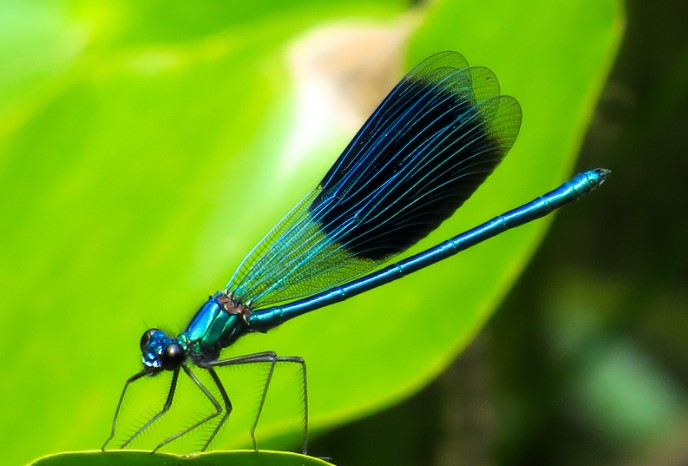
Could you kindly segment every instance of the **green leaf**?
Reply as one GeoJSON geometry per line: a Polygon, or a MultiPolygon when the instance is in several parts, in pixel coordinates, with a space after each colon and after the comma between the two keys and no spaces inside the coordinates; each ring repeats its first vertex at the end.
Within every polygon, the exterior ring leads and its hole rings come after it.
{"type": "MultiPolygon", "coordinates": [[[[497,172],[462,210],[411,252],[417,252],[557,186],[568,174],[620,38],[621,18],[617,1],[582,0],[569,2],[440,1],[405,12],[401,1],[299,2],[209,2],[193,9],[180,2],[48,2],[17,0],[0,5],[0,70],[0,194],[3,224],[0,233],[0,324],[4,362],[0,399],[5,400],[1,430],[7,463],[18,464],[48,452],[98,447],[108,435],[116,402],[126,378],[140,369],[139,337],[151,325],[179,332],[207,294],[222,288],[244,255],[287,210],[318,182],[355,130],[336,118],[338,108],[321,108],[306,128],[310,146],[297,139],[305,109],[300,90],[311,89],[309,75],[293,73],[293,56],[318,56],[344,67],[318,83],[339,83],[372,65],[372,76],[398,76],[394,56],[407,56],[405,69],[434,52],[451,49],[464,53],[472,64],[489,66],[499,77],[504,93],[517,97],[523,108],[523,128],[516,145],[497,172]],[[342,39],[339,55],[318,49],[342,39]]],[[[304,357],[308,364],[310,422],[315,431],[366,415],[408,396],[441,372],[475,334],[518,275],[548,223],[539,220],[402,280],[295,320],[266,335],[250,335],[223,353],[223,357],[267,350],[304,357]]],[[[292,370],[283,367],[274,380],[257,433],[259,447],[299,444],[302,415],[298,381],[292,370]]],[[[218,446],[248,446],[263,372],[226,370],[221,373],[234,404],[232,415],[216,442],[218,446]]],[[[211,404],[183,377],[172,410],[133,447],[149,448],[213,410],[211,404]]],[[[163,405],[169,379],[165,375],[137,382],[126,400],[116,439],[120,443],[163,405]]],[[[195,452],[207,430],[170,445],[170,451],[195,452]]],[[[358,106],[343,113],[363,116],[358,106]]],[[[373,100],[378,101],[386,91],[378,88],[373,100]]],[[[373,79],[363,79],[356,91],[373,79]]]]}
{"type": "Polygon", "coordinates": [[[216,466],[225,464],[230,465],[255,466],[267,465],[274,466],[325,466],[331,464],[320,459],[304,455],[286,452],[263,451],[259,452],[240,451],[207,453],[189,456],[182,456],[158,453],[153,455],[147,452],[129,451],[103,453],[95,452],[66,453],[44,457],[32,463],[31,466],[119,466],[178,466],[182,465],[197,466],[216,466]]]}

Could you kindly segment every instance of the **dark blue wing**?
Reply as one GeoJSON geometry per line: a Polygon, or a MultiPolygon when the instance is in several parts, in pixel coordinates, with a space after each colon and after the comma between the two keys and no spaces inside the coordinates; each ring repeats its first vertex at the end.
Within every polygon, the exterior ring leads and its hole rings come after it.
{"type": "Polygon", "coordinates": [[[485,68],[468,66],[462,55],[452,52],[444,52],[428,58],[406,75],[384,100],[351,142],[315,190],[310,193],[262,240],[244,260],[228,285],[228,290],[243,301],[251,300],[255,308],[304,297],[358,278],[409,247],[425,236],[453,213],[492,172],[513,144],[520,128],[521,112],[516,100],[508,96],[500,96],[498,81],[492,72],[485,68]]]}

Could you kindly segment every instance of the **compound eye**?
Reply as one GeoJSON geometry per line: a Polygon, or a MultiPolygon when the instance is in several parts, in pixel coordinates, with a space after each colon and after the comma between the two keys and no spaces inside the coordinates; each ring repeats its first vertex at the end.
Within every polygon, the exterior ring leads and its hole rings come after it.
{"type": "Polygon", "coordinates": [[[186,357],[183,350],[179,344],[175,343],[172,343],[166,346],[161,357],[161,362],[163,369],[168,370],[173,370],[178,368],[182,363],[186,357]]]}
{"type": "Polygon", "coordinates": [[[145,351],[153,336],[157,331],[158,333],[158,329],[148,329],[142,336],[140,342],[140,346],[142,351],[145,351]]]}

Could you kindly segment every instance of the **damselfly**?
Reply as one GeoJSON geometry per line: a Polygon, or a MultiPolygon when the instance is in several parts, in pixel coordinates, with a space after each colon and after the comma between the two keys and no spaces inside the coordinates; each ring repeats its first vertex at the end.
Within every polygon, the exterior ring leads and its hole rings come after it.
{"type": "Polygon", "coordinates": [[[215,368],[224,366],[261,363],[270,365],[251,435],[256,448],[255,431],[276,363],[292,363],[299,368],[303,383],[305,405],[304,422],[304,452],[307,446],[308,416],[305,364],[303,358],[279,356],[271,351],[221,360],[220,351],[248,333],[267,331],[295,317],[354,296],[435,263],[509,229],[527,223],[585,195],[603,183],[609,172],[601,168],[579,174],[553,191],[429,249],[380,270],[380,266],[427,235],[451,215],[493,171],[513,145],[520,128],[521,108],[514,98],[501,95],[495,75],[485,67],[470,67],[462,55],[447,51],[428,58],[413,69],[392,89],[315,189],[308,193],[248,254],[223,290],[214,294],[198,310],[184,331],[176,337],[154,328],[145,332],[140,343],[144,368],[127,380],[117,406],[111,434],[103,447],[113,438],[125,393],[132,382],[167,371],[173,375],[165,406],[125,441],[124,448],[166,413],[173,402],[180,372],[186,374],[215,407],[211,413],[160,443],[155,450],[214,419],[218,419],[202,449],[206,449],[227,419],[232,405],[215,368]],[[221,396],[219,401],[193,372],[192,366],[207,371],[221,396]]]}

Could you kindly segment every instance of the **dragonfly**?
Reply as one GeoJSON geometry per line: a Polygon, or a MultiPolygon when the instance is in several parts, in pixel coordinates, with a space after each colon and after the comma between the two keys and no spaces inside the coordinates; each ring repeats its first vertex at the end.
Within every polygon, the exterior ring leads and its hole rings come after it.
{"type": "Polygon", "coordinates": [[[184,373],[213,405],[213,411],[158,444],[154,451],[214,420],[201,451],[207,449],[231,414],[232,404],[216,368],[259,363],[269,365],[251,433],[254,449],[258,450],[255,433],[274,369],[279,364],[290,364],[298,370],[303,389],[304,454],[308,443],[308,405],[306,365],[302,357],[278,355],[271,351],[221,359],[221,352],[246,334],[266,332],[298,316],[341,301],[400,278],[445,259],[505,231],[541,217],[593,191],[604,182],[610,171],[599,167],[579,174],[550,192],[422,252],[383,268],[384,264],[419,241],[451,216],[496,168],[514,144],[521,126],[521,109],[515,97],[500,94],[498,79],[488,68],[472,66],[457,52],[442,52],[429,57],[412,69],[387,95],[318,184],[265,235],[238,266],[225,288],[209,297],[177,337],[156,328],[148,329],[140,340],[143,368],[126,381],[117,405],[110,435],[102,449],[114,438],[120,412],[128,387],[143,378],[171,372],[171,384],[163,407],[119,446],[125,448],[165,414],[173,404],[180,373],[184,373]],[[199,379],[194,370],[207,371],[220,399],[199,379]]]}

